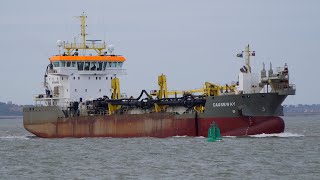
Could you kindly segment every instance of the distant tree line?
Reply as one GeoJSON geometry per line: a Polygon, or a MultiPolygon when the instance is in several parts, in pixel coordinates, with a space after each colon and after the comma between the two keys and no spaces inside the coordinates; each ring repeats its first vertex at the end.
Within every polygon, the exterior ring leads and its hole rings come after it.
{"type": "Polygon", "coordinates": [[[22,114],[22,110],[23,106],[10,103],[6,103],[0,102],[0,116],[21,116],[22,114]]]}
{"type": "Polygon", "coordinates": [[[299,104],[297,105],[284,105],[284,113],[316,113],[320,112],[320,104],[316,104],[308,105],[299,104]]]}

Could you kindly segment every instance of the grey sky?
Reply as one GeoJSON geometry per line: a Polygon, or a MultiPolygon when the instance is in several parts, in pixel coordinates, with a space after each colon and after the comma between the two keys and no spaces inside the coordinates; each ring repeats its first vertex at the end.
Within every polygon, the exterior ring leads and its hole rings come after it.
{"type": "Polygon", "coordinates": [[[1,86],[0,91],[0,100],[5,102],[9,100],[19,104],[32,104],[32,96],[37,93],[43,93],[41,86],[44,72],[50,56],[59,53],[56,44],[57,40],[72,40],[75,35],[80,34],[79,21],[73,16],[79,16],[84,10],[88,16],[88,27],[87,31],[92,39],[106,39],[109,44],[113,44],[116,48],[115,52],[126,56],[127,60],[125,67],[129,75],[121,79],[121,90],[129,95],[139,93],[141,89],[157,89],[157,76],[162,73],[167,75],[169,89],[189,89],[200,88],[205,81],[223,84],[236,80],[240,68],[244,62],[243,59],[236,58],[235,54],[244,49],[245,45],[249,43],[256,52],[256,57],[252,62],[254,70],[260,70],[262,62],[273,62],[273,67],[282,66],[288,62],[292,82],[297,85],[297,95],[288,97],[284,104],[305,104],[320,103],[318,74],[320,66],[319,58],[320,38],[320,13],[319,9],[320,1],[252,1],[224,1],[204,0],[200,1],[182,0],[164,0],[90,1],[68,0],[42,1],[44,0],[32,1],[2,0],[0,6],[0,50],[1,54],[0,77],[1,86]]]}

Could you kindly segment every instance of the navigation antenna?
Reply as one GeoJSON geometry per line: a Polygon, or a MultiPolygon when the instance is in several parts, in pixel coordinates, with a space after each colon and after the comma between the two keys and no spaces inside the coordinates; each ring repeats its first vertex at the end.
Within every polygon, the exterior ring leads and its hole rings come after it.
{"type": "Polygon", "coordinates": [[[255,56],[255,51],[250,51],[250,49],[249,44],[245,47],[245,51],[241,51],[243,52],[237,54],[237,57],[243,58],[243,53],[245,53],[245,59],[247,71],[246,73],[251,73],[250,57],[251,56],[255,56]]]}

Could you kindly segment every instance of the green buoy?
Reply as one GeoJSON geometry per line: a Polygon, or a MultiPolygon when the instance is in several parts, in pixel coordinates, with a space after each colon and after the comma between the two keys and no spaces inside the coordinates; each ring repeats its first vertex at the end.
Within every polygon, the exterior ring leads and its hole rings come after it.
{"type": "Polygon", "coordinates": [[[214,121],[210,126],[210,128],[208,130],[208,137],[207,141],[209,142],[213,142],[218,140],[222,140],[219,127],[217,125],[214,121]]]}

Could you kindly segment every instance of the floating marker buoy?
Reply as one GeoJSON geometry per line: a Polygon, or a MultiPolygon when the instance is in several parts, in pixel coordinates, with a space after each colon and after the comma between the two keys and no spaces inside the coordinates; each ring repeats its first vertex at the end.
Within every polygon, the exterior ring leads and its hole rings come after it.
{"type": "Polygon", "coordinates": [[[210,126],[210,128],[208,130],[208,137],[207,141],[209,142],[213,142],[218,140],[222,140],[219,127],[218,126],[214,121],[210,126]]]}

